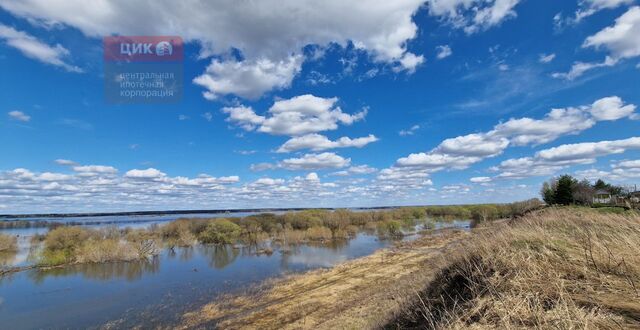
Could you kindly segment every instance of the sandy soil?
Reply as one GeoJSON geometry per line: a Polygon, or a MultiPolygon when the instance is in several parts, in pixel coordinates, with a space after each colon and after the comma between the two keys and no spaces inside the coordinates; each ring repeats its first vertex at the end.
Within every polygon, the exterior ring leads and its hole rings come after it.
{"type": "Polygon", "coordinates": [[[346,262],[330,269],[313,271],[288,277],[266,284],[256,293],[238,296],[227,296],[205,305],[202,309],[185,314],[180,328],[189,329],[193,328],[256,329],[356,329],[374,328],[383,324],[390,319],[427,284],[441,265],[446,262],[447,254],[458,246],[459,242],[470,234],[460,231],[445,231],[436,235],[424,237],[413,242],[403,243],[395,247],[381,250],[369,256],[346,262]]]}

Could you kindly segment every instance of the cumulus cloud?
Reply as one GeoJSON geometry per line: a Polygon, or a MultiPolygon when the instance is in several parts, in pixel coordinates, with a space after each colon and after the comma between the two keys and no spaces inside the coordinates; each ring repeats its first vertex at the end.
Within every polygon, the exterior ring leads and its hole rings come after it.
{"type": "Polygon", "coordinates": [[[334,153],[326,152],[325,153],[315,154],[306,154],[299,158],[291,158],[283,160],[279,163],[279,167],[289,170],[316,170],[323,169],[340,168],[348,166],[352,160],[346,157],[346,159],[334,153]]]}
{"type": "Polygon", "coordinates": [[[475,183],[487,183],[491,181],[492,180],[491,177],[472,177],[470,180],[470,182],[475,183]]]}
{"type": "MultiPolygon", "coordinates": [[[[73,165],[64,160],[63,165],[68,165],[67,173],[44,172],[40,173],[21,168],[0,172],[0,203],[12,205],[12,211],[32,212],[34,205],[42,205],[42,209],[54,212],[73,211],[89,211],[135,209],[147,208],[158,209],[165,209],[169,206],[183,208],[192,203],[201,207],[212,200],[224,201],[230,198],[228,187],[234,187],[240,180],[238,176],[215,177],[205,174],[201,174],[194,178],[182,177],[171,177],[156,169],[134,170],[127,171],[124,175],[118,175],[115,167],[102,165],[73,165]]],[[[232,191],[233,199],[242,197],[238,191],[232,191]]]]}
{"type": "Polygon", "coordinates": [[[305,149],[309,149],[315,151],[320,151],[329,149],[354,147],[361,148],[370,143],[378,141],[378,138],[371,134],[365,137],[356,138],[342,137],[334,141],[329,140],[325,135],[315,134],[310,134],[292,138],[284,143],[276,152],[285,153],[305,149]]]}
{"type": "Polygon", "coordinates": [[[43,63],[48,64],[62,68],[67,71],[72,72],[83,72],[79,67],[68,64],[66,61],[70,54],[68,50],[59,44],[53,46],[49,45],[22,31],[15,30],[14,28],[1,24],[0,25],[0,40],[2,40],[9,46],[18,50],[25,56],[43,63]]]}
{"type": "Polygon", "coordinates": [[[225,107],[221,110],[230,116],[226,120],[229,122],[235,123],[237,124],[247,131],[254,130],[256,127],[264,122],[265,118],[264,116],[260,116],[255,113],[251,107],[239,106],[235,107],[225,107]]]}
{"type": "Polygon", "coordinates": [[[354,114],[345,114],[337,104],[338,98],[324,98],[307,94],[276,101],[264,116],[256,114],[252,108],[241,106],[222,109],[229,115],[227,120],[240,126],[246,130],[256,130],[260,132],[275,135],[297,136],[324,131],[337,129],[339,124],[348,125],[364,119],[367,113],[366,109],[354,114]]]}
{"type": "Polygon", "coordinates": [[[91,37],[117,34],[122,35],[180,35],[187,41],[196,41],[202,46],[200,57],[215,56],[206,72],[196,78],[195,82],[206,88],[205,97],[214,98],[227,94],[234,94],[242,97],[255,98],[268,91],[287,87],[300,69],[303,61],[302,50],[305,46],[316,45],[321,48],[333,45],[346,46],[351,43],[358,49],[369,53],[374,62],[398,65],[411,72],[424,60],[421,55],[411,53],[407,49],[408,42],[416,37],[418,28],[411,18],[422,5],[424,0],[402,0],[390,2],[368,1],[347,2],[334,0],[321,2],[292,0],[280,1],[240,2],[203,1],[191,0],[179,3],[167,0],[155,1],[151,10],[146,2],[134,4],[117,1],[106,1],[97,6],[80,0],[60,2],[41,0],[14,1],[2,0],[0,6],[15,15],[43,25],[65,25],[74,27],[91,37]],[[242,54],[242,61],[233,57],[234,49],[242,54]],[[138,24],[140,17],[145,17],[145,24],[138,24]]]}
{"type": "Polygon", "coordinates": [[[11,119],[19,121],[26,122],[30,121],[31,117],[31,116],[28,115],[21,111],[13,110],[15,111],[12,111],[8,112],[8,115],[11,119]]]}
{"type": "Polygon", "coordinates": [[[282,60],[276,61],[265,58],[252,61],[244,61],[240,62],[233,60],[222,62],[214,59],[203,74],[194,78],[193,82],[198,85],[205,87],[207,91],[203,92],[204,97],[210,100],[214,100],[221,95],[233,94],[248,99],[257,99],[265,93],[275,89],[283,89],[289,87],[295,76],[300,72],[303,59],[302,55],[295,55],[282,60]]]}
{"type": "Polygon", "coordinates": [[[125,173],[125,177],[129,178],[142,179],[155,179],[162,178],[166,176],[166,174],[154,168],[147,168],[149,169],[142,170],[136,169],[130,170],[125,173]]]}
{"type": "Polygon", "coordinates": [[[345,170],[333,172],[329,175],[338,176],[361,175],[369,174],[377,172],[377,169],[371,167],[367,165],[361,165],[357,166],[352,166],[345,170]]]}
{"type": "Polygon", "coordinates": [[[632,104],[625,105],[620,97],[613,96],[611,97],[606,97],[598,100],[594,102],[589,110],[591,114],[596,120],[603,121],[611,121],[616,120],[627,117],[631,117],[634,113],[636,106],[632,104]]]}
{"type": "Polygon", "coordinates": [[[487,158],[498,156],[510,145],[516,146],[533,145],[548,143],[562,136],[570,134],[577,134],[595,125],[598,121],[609,120],[615,120],[633,117],[636,106],[631,104],[625,105],[621,98],[614,96],[599,99],[590,105],[557,109],[552,109],[543,119],[521,118],[513,118],[503,123],[498,124],[490,131],[483,133],[475,133],[446,139],[429,152],[413,153],[396,161],[395,167],[411,169],[431,173],[447,169],[464,169],[487,158]]]}
{"type": "Polygon", "coordinates": [[[614,25],[606,28],[587,38],[582,47],[593,47],[597,48],[604,47],[609,51],[614,59],[632,58],[640,55],[640,7],[634,6],[618,18],[616,20],[614,25]]]}
{"type": "Polygon", "coordinates": [[[600,157],[616,154],[620,154],[630,150],[640,150],[640,137],[634,137],[626,139],[609,141],[589,142],[562,145],[555,147],[539,151],[532,157],[526,157],[506,160],[502,162],[494,170],[501,172],[494,178],[522,178],[536,176],[546,176],[551,175],[569,166],[576,165],[593,164],[599,156],[600,157]]]}

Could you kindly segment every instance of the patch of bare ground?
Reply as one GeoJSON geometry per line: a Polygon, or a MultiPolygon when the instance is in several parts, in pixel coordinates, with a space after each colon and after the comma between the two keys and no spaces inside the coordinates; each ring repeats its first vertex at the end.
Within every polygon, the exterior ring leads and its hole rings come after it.
{"type": "Polygon", "coordinates": [[[444,231],[436,235],[427,236],[412,242],[402,243],[392,248],[381,250],[369,256],[346,262],[330,269],[312,271],[303,274],[290,276],[270,283],[256,293],[250,295],[226,296],[206,305],[199,310],[185,314],[181,328],[268,329],[357,329],[378,327],[384,324],[406,307],[429,282],[439,268],[446,264],[447,251],[454,249],[469,234],[461,231],[444,231]]]}

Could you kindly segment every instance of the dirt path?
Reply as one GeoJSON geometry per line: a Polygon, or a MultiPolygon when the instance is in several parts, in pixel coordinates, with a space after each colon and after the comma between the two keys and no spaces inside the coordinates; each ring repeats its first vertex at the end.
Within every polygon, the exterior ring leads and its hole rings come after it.
{"type": "Polygon", "coordinates": [[[424,237],[416,241],[402,244],[396,247],[379,251],[369,256],[347,262],[327,270],[318,270],[285,278],[268,285],[258,293],[252,295],[224,297],[206,305],[201,309],[184,315],[182,328],[209,328],[215,325],[225,329],[355,329],[372,328],[384,323],[388,320],[427,283],[441,264],[446,261],[447,252],[455,248],[458,242],[470,234],[460,231],[446,231],[436,235],[424,237]]]}

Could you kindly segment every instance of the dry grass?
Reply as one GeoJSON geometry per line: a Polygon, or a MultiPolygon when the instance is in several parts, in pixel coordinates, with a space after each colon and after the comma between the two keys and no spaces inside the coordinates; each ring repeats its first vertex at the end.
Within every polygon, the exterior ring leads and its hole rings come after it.
{"type": "Polygon", "coordinates": [[[389,328],[495,328],[510,329],[517,328],[604,329],[636,328],[640,327],[640,225],[640,216],[633,214],[622,215],[604,214],[588,209],[549,209],[517,219],[510,224],[479,232],[466,243],[453,262],[441,272],[415,300],[413,306],[388,325],[389,328]]]}
{"type": "Polygon", "coordinates": [[[3,234],[0,234],[0,253],[6,253],[13,252],[17,251],[17,239],[15,236],[3,234]]]}
{"type": "Polygon", "coordinates": [[[416,278],[424,278],[422,272],[427,266],[444,262],[442,250],[469,234],[453,231],[441,235],[429,237],[419,241],[402,244],[394,248],[381,250],[372,255],[342,264],[330,269],[312,271],[305,274],[295,275],[267,284],[256,293],[220,298],[199,310],[185,314],[181,328],[211,328],[215,326],[225,329],[329,329],[346,328],[353,329],[370,328],[387,322],[392,315],[404,306],[404,299],[420,289],[414,285],[421,283],[416,278]]]}
{"type": "Polygon", "coordinates": [[[380,251],[370,256],[348,262],[328,270],[318,270],[269,283],[257,293],[224,297],[184,316],[182,328],[269,329],[354,329],[380,328],[455,329],[470,328],[483,329],[548,328],[567,329],[616,328],[640,328],[640,216],[630,213],[622,215],[604,214],[588,209],[551,209],[536,212],[509,222],[490,223],[477,228],[471,235],[452,231],[442,236],[427,236],[415,242],[380,251]]]}

